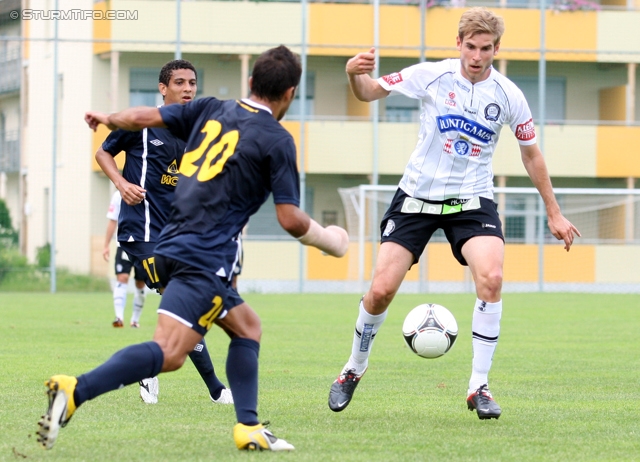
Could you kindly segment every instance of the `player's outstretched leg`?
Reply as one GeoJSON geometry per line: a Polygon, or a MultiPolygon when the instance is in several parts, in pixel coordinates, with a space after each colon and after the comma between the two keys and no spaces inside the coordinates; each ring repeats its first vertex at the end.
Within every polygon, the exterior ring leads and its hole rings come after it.
{"type": "Polygon", "coordinates": [[[265,428],[264,424],[259,424],[250,426],[239,423],[234,426],[233,434],[235,443],[239,450],[260,450],[283,451],[290,451],[295,449],[293,445],[282,439],[278,438],[265,428]]]}
{"type": "Polygon", "coordinates": [[[152,378],[146,378],[140,381],[139,380],[140,392],[140,396],[143,401],[148,404],[155,404],[158,402],[159,386],[159,382],[157,376],[152,378]]]}
{"type": "Polygon", "coordinates": [[[38,441],[44,448],[49,449],[54,445],[59,429],[67,424],[77,408],[85,402],[110,391],[116,390],[128,385],[136,383],[146,377],[154,377],[160,373],[164,360],[164,354],[158,343],[152,341],[129,346],[115,353],[104,363],[91,371],[76,377],[61,375],[52,376],[46,383],[49,405],[46,413],[39,422],[38,441]]]}
{"type": "Polygon", "coordinates": [[[368,360],[376,334],[386,318],[387,313],[386,311],[379,315],[373,315],[367,312],[364,306],[364,297],[360,300],[359,309],[359,314],[356,322],[353,339],[351,356],[339,375],[332,385],[330,390],[328,403],[331,410],[335,412],[339,412],[345,409],[349,404],[353,396],[354,391],[367,368],[368,364],[368,360]]]}
{"type": "Polygon", "coordinates": [[[493,418],[498,419],[501,414],[501,408],[494,400],[488,388],[487,384],[483,384],[476,390],[470,393],[467,398],[467,406],[470,411],[476,410],[479,419],[484,420],[493,418]]]}
{"type": "Polygon", "coordinates": [[[47,411],[42,417],[38,424],[39,428],[37,432],[37,441],[42,445],[44,449],[51,449],[55,442],[60,428],[66,426],[76,409],[74,398],[74,392],[78,381],[75,377],[63,375],[55,375],[45,382],[49,403],[47,411]]]}
{"type": "Polygon", "coordinates": [[[331,386],[328,403],[331,410],[335,412],[339,412],[345,409],[351,401],[354,392],[364,373],[357,374],[355,369],[345,367],[341,373],[331,386]]]}

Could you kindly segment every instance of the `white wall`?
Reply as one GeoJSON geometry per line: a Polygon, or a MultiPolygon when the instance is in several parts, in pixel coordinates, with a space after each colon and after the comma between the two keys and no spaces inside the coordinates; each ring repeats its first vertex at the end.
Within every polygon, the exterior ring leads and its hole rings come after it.
{"type": "MultiPolygon", "coordinates": [[[[90,109],[92,90],[92,44],[88,42],[60,42],[58,49],[59,95],[58,111],[56,189],[56,264],[76,272],[88,273],[90,263],[90,233],[89,227],[91,211],[90,179],[91,163],[87,151],[91,145],[91,132],[83,121],[84,112],[90,109]]],[[[48,198],[52,197],[53,85],[53,66],[54,46],[52,42],[31,41],[27,68],[29,79],[27,83],[27,108],[23,157],[28,170],[27,200],[28,218],[27,253],[33,262],[37,248],[51,240],[50,228],[52,224],[50,213],[53,204],[46,201],[45,188],[49,190],[48,198]]],[[[59,39],[92,39],[92,21],[59,21],[59,39]]],[[[53,38],[53,21],[37,20],[30,23],[30,38],[53,38]]],[[[64,8],[93,9],[93,2],[89,0],[67,0],[64,8]]],[[[32,1],[32,9],[47,9],[50,5],[44,1],[32,1]]]]}

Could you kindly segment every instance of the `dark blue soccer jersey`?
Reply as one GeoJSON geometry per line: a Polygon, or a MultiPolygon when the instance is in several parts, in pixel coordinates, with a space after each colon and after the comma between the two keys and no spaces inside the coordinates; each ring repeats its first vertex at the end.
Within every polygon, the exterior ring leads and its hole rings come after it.
{"type": "Polygon", "coordinates": [[[299,205],[299,180],[296,159],[296,149],[292,137],[266,109],[247,100],[239,101],[204,98],[182,105],[177,104],[161,107],[160,112],[165,124],[174,135],[188,142],[180,167],[179,179],[169,219],[161,235],[156,249],[156,253],[229,278],[237,251],[235,238],[272,192],[275,203],[299,205]]]}
{"type": "Polygon", "coordinates": [[[175,137],[169,130],[161,128],[147,128],[141,131],[131,132],[123,130],[117,130],[108,135],[101,148],[115,157],[123,150],[126,154],[126,160],[122,176],[129,182],[140,186],[147,191],[145,200],[138,205],[130,206],[123,201],[118,221],[118,242],[157,242],[161,230],[169,215],[170,206],[174,196],[178,170],[185,145],[184,141],[175,137]]]}

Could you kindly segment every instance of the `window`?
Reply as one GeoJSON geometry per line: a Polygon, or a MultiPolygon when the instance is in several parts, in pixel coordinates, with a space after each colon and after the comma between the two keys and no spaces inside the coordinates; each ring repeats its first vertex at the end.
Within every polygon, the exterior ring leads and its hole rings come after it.
{"type": "MultiPolygon", "coordinates": [[[[307,72],[306,79],[306,87],[305,110],[305,117],[311,116],[314,114],[315,86],[315,73],[311,72],[307,72]]],[[[298,87],[294,98],[287,113],[287,119],[299,119],[301,114],[300,107],[300,86],[298,87]]]]}
{"type": "MultiPolygon", "coordinates": [[[[546,112],[545,117],[547,121],[565,121],[566,84],[566,78],[562,77],[547,77],[546,82],[546,112]]],[[[509,76],[509,78],[523,91],[533,115],[534,119],[539,119],[539,92],[538,77],[509,76]]]]}
{"type": "MultiPolygon", "coordinates": [[[[280,225],[278,221],[272,194],[255,214],[251,217],[246,229],[246,239],[263,240],[278,240],[291,238],[290,236],[280,225]]],[[[307,204],[306,211],[310,216],[313,216],[313,189],[306,187],[306,195],[305,199],[307,204]]]]}
{"type": "MultiPolygon", "coordinates": [[[[138,106],[159,106],[163,104],[163,99],[158,90],[158,79],[160,68],[130,68],[130,97],[129,104],[131,107],[138,106]]],[[[203,70],[197,68],[198,84],[198,89],[203,88],[203,70]]]]}
{"type": "Polygon", "coordinates": [[[384,100],[385,104],[385,116],[384,120],[388,122],[418,122],[420,115],[420,100],[412,99],[402,95],[390,95],[384,100]]]}

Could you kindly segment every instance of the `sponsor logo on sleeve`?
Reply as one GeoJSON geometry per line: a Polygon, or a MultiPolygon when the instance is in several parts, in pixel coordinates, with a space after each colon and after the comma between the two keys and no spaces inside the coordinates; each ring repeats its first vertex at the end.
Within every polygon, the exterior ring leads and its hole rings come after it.
{"type": "Polygon", "coordinates": [[[393,74],[386,75],[381,78],[387,83],[387,84],[391,86],[396,84],[402,82],[403,80],[401,73],[391,73],[393,74]]]}
{"type": "Polygon", "coordinates": [[[529,119],[528,121],[522,124],[517,125],[515,133],[517,139],[521,141],[527,141],[535,138],[535,130],[533,120],[529,119]]]}
{"type": "Polygon", "coordinates": [[[386,225],[385,229],[383,233],[383,236],[387,237],[388,236],[395,230],[395,223],[393,220],[389,219],[386,225]]]}

